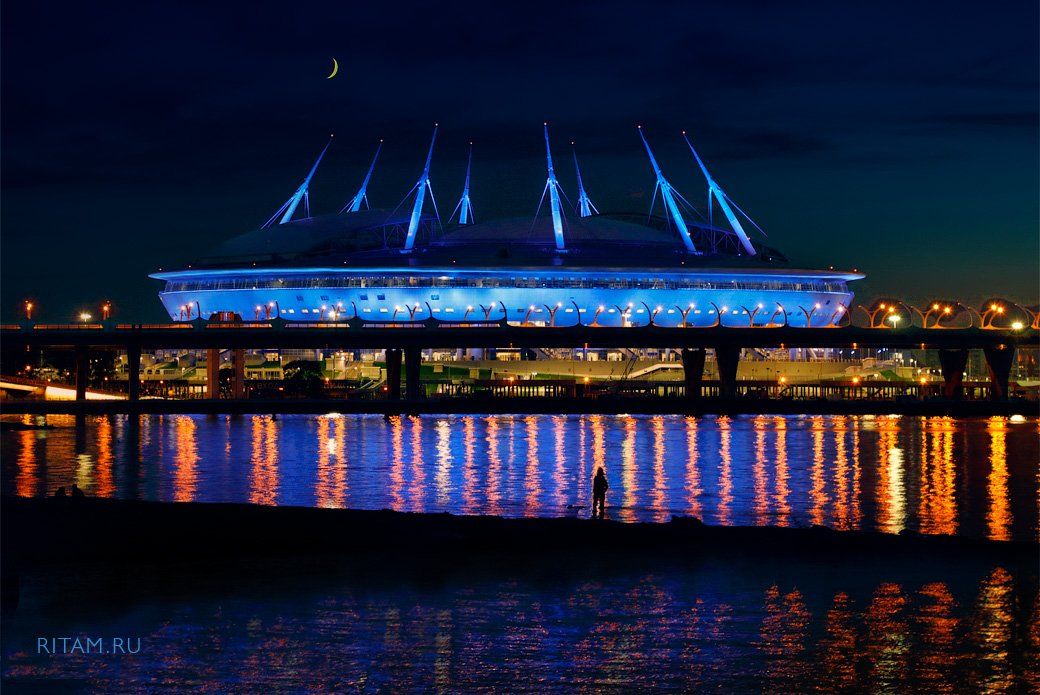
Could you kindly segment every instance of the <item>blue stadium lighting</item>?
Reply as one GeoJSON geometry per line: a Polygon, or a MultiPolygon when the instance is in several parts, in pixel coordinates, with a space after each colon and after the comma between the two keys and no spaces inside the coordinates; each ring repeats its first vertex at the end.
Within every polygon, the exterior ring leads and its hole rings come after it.
{"type": "Polygon", "coordinates": [[[301,201],[305,201],[306,216],[310,217],[309,202],[309,185],[315,173],[331,143],[334,136],[330,134],[330,139],[321,152],[303,182],[294,193],[262,227],[263,228],[271,226],[276,218],[281,217],[278,224],[285,224],[290,221],[301,201]]]}
{"type": "Polygon", "coordinates": [[[456,212],[459,213],[459,225],[466,225],[475,222],[469,195],[472,158],[472,142],[470,142],[468,151],[467,166],[463,191],[459,202],[449,218],[449,222],[456,212]]]}
{"type": "Polygon", "coordinates": [[[578,190],[578,209],[580,217],[590,217],[593,213],[598,214],[599,211],[591,201],[585,190],[573,142],[572,143],[572,152],[574,159],[578,190]]]}
{"type": "Polygon", "coordinates": [[[547,192],[549,196],[556,249],[563,252],[566,248],[565,243],[560,200],[561,190],[554,171],[547,122],[543,126],[546,149],[548,175],[546,185],[539,203],[539,212],[547,192]]]}
{"type": "Polygon", "coordinates": [[[451,217],[458,213],[459,225],[435,235],[425,233],[440,220],[430,181],[430,166],[439,128],[435,124],[421,176],[408,194],[416,194],[411,210],[369,208],[367,188],[382,148],[378,145],[358,194],[338,213],[292,220],[299,203],[308,204],[308,187],[329,145],[324,148],[299,189],[264,226],[207,248],[207,256],[182,269],[151,275],[166,284],[159,297],[174,322],[237,315],[247,319],[310,322],[359,318],[397,323],[423,320],[462,321],[480,318],[530,325],[672,326],[676,327],[825,326],[837,324],[848,312],[854,297],[847,284],[864,277],[861,273],[792,267],[777,249],[751,246],[741,224],[745,220],[759,229],[713,179],[691,143],[685,138],[708,182],[710,207],[717,200],[733,229],[716,228],[709,220],[684,220],[680,205],[692,208],[664,176],[641,127],[640,136],[657,179],[651,211],[659,191],[665,208],[665,219],[625,214],[601,214],[588,198],[575,154],[579,215],[565,220],[560,197],[566,198],[554,171],[548,128],[544,124],[547,176],[538,212],[548,195],[552,218],[506,219],[475,222],[470,197],[472,146],[470,142],[463,193],[451,217]],[[433,213],[423,213],[426,195],[431,197],[433,213]]]}
{"type": "Polygon", "coordinates": [[[680,236],[688,252],[694,254],[700,253],[696,248],[684,219],[675,200],[677,193],[665,177],[660,168],[646,139],[641,126],[637,126],[638,131],[646,150],[657,179],[654,194],[655,199],[659,191],[666,209],[672,221],[680,232],[680,236]]]}
{"type": "Polygon", "coordinates": [[[383,144],[383,140],[380,140],[366,175],[359,190],[355,196],[340,212],[358,212],[360,209],[363,202],[367,210],[370,209],[367,196],[367,189],[383,144]]]}
{"type": "Polygon", "coordinates": [[[404,252],[409,252],[413,249],[416,235],[419,225],[426,192],[430,192],[431,200],[436,212],[436,204],[433,194],[429,174],[434,146],[438,130],[438,124],[435,124],[431,141],[423,172],[413,190],[416,194],[404,247],[404,252]]]}
{"type": "MultiPolygon", "coordinates": [[[[708,209],[712,209],[712,199],[716,200],[748,254],[755,255],[756,251],[750,240],[741,225],[739,220],[730,207],[731,202],[735,208],[737,203],[732,203],[728,196],[716,182],[711,175],[684,131],[682,132],[683,138],[694,156],[708,184],[708,209]]],[[[758,229],[757,224],[738,207],[737,209],[758,229]]]]}

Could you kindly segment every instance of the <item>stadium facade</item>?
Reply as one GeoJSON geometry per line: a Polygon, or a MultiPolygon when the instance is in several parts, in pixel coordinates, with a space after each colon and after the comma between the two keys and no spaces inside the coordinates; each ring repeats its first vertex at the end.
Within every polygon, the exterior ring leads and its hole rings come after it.
{"type": "Polygon", "coordinates": [[[546,127],[547,180],[542,199],[548,213],[529,218],[473,222],[468,167],[463,195],[447,225],[424,208],[432,193],[429,172],[436,139],[436,128],[423,171],[413,190],[411,209],[363,209],[378,150],[358,193],[337,215],[309,215],[308,189],[325,149],[295,193],[264,226],[218,245],[188,268],[151,275],[166,283],[159,297],[173,321],[236,315],[246,320],[277,318],[301,322],[341,321],[354,318],[389,322],[502,320],[525,325],[585,325],[736,326],[760,325],[825,326],[841,321],[853,298],[847,282],[863,278],[860,273],[796,268],[778,251],[748,238],[744,225],[757,226],[716,183],[687,139],[691,151],[709,186],[707,219],[693,221],[697,213],[667,181],[640,129],[663,209],[663,215],[599,214],[585,190],[579,169],[576,212],[564,209],[565,196],[556,176],[546,127]],[[716,209],[728,224],[713,224],[716,209]],[[302,203],[305,217],[291,219],[302,203]]]}

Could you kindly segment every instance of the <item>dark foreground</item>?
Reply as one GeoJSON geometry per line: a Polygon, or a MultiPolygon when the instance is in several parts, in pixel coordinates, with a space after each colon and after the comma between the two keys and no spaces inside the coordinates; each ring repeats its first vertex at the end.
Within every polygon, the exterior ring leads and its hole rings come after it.
{"type": "Polygon", "coordinates": [[[688,518],[665,524],[630,524],[572,519],[520,519],[250,506],[4,498],[2,512],[5,613],[3,678],[5,691],[37,691],[43,685],[128,692],[221,685],[218,690],[398,690],[619,691],[711,687],[744,691],[861,690],[951,692],[1035,690],[1040,681],[1036,544],[806,529],[708,527],[688,518]],[[138,654],[39,654],[39,636],[118,637],[142,639],[138,654]]]}
{"type": "Polygon", "coordinates": [[[677,517],[665,524],[562,518],[511,518],[296,507],[275,507],[239,504],[162,503],[92,499],[43,499],[3,498],[1,529],[4,557],[15,567],[87,561],[160,562],[236,557],[336,557],[361,554],[422,559],[425,564],[483,564],[486,558],[502,554],[531,561],[548,555],[581,552],[623,561],[635,555],[664,554],[675,556],[719,553],[837,561],[861,557],[952,559],[965,562],[1033,563],[1037,558],[1037,544],[1025,542],[997,542],[949,536],[835,531],[821,527],[797,528],[708,526],[693,518],[677,517]]]}

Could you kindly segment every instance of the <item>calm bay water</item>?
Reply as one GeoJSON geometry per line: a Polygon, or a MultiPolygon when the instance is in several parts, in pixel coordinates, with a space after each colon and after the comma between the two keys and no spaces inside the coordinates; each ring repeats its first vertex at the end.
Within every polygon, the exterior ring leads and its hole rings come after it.
{"type": "MultiPolygon", "coordinates": [[[[208,566],[162,579],[158,594],[128,592],[141,578],[112,576],[110,569],[26,573],[19,610],[4,622],[3,685],[80,691],[149,692],[159,689],[223,692],[421,691],[635,692],[713,689],[729,692],[1026,692],[1040,688],[1040,604],[1035,567],[962,559],[851,559],[838,563],[737,556],[692,557],[600,563],[576,549],[574,556],[497,570],[476,560],[465,567],[415,570],[359,564],[331,569],[300,565],[237,569],[226,575],[208,566]],[[141,652],[122,656],[37,654],[39,635],[141,638],[141,652]]],[[[402,418],[339,416],[175,416],[140,417],[47,417],[52,429],[6,429],[0,437],[2,493],[36,497],[75,483],[91,495],[169,501],[199,501],[538,516],[588,515],[591,475],[601,465],[609,475],[608,516],[627,521],[663,521],[678,513],[720,524],[807,525],[1037,540],[1038,420],[885,417],[465,416],[402,418]]],[[[5,423],[41,424],[37,417],[3,417],[5,423]]]]}
{"type": "Polygon", "coordinates": [[[335,576],[316,581],[281,574],[267,587],[248,586],[230,595],[193,595],[190,600],[166,598],[130,608],[94,600],[52,599],[79,595],[89,578],[80,573],[64,575],[42,590],[29,576],[22,608],[3,630],[5,685],[59,685],[81,692],[645,692],[717,689],[723,692],[850,692],[993,693],[1036,692],[1040,685],[1040,620],[1035,572],[1001,568],[864,563],[850,567],[708,560],[679,569],[630,567],[605,573],[556,564],[534,574],[468,572],[424,582],[335,576]],[[36,635],[140,636],[140,653],[120,656],[35,654],[36,635]]]}
{"type": "MultiPolygon", "coordinates": [[[[897,533],[905,529],[995,539],[1037,540],[1038,508],[1038,420],[825,416],[680,417],[676,416],[432,416],[384,419],[378,416],[167,416],[88,416],[79,428],[72,416],[47,416],[51,429],[4,431],[1,444],[3,493],[35,497],[75,483],[90,495],[168,501],[224,502],[524,516],[588,515],[594,469],[603,465],[610,481],[608,516],[625,521],[666,521],[673,515],[693,515],[713,524],[805,526],[814,524],[897,533]]],[[[4,422],[40,423],[36,416],[4,416],[4,422]]]]}

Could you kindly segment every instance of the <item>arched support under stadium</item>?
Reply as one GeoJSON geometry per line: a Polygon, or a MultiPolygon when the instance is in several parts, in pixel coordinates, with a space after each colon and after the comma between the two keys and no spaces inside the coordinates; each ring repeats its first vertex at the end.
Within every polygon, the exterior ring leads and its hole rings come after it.
{"type": "Polygon", "coordinates": [[[985,347],[983,351],[989,370],[991,382],[991,400],[1007,401],[1010,371],[1014,361],[1015,353],[1014,345],[1000,344],[992,347],[985,347]]]}

